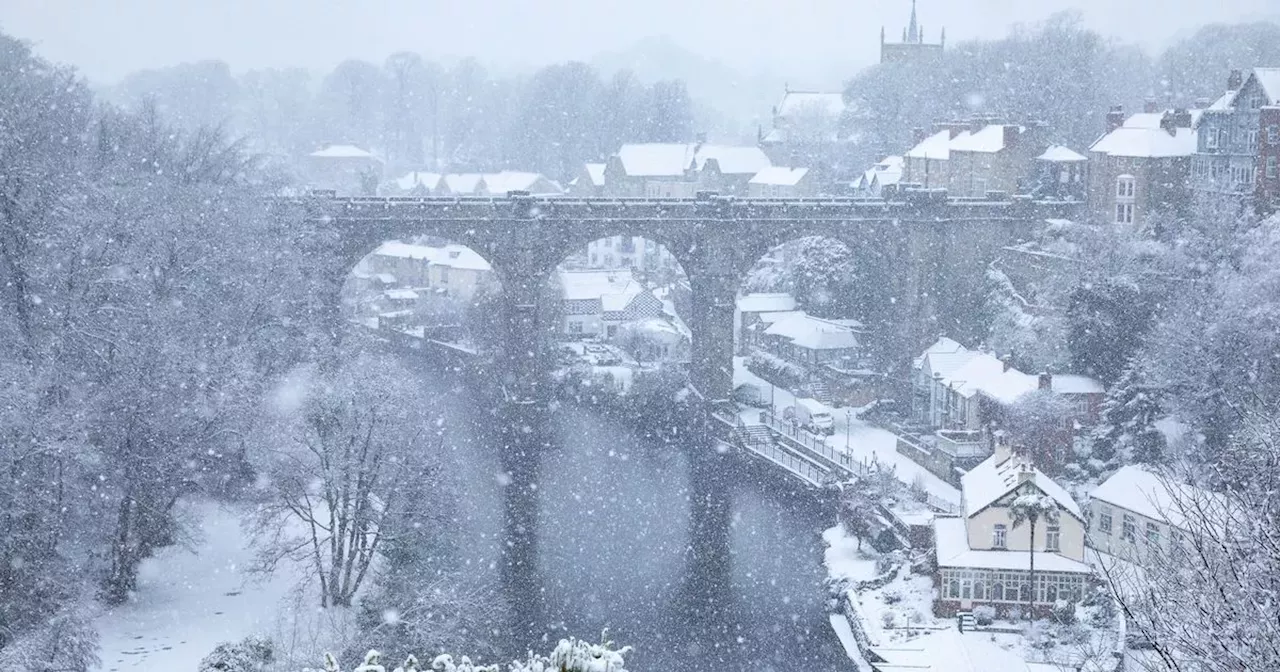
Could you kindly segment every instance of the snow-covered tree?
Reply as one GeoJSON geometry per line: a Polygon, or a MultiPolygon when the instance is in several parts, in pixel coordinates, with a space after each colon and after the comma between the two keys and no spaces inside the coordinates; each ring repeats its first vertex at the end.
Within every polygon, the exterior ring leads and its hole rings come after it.
{"type": "Polygon", "coordinates": [[[1171,495],[1166,516],[1179,522],[1170,539],[1161,539],[1161,552],[1146,554],[1140,573],[1109,565],[1107,577],[1124,610],[1130,631],[1151,642],[1159,659],[1152,670],[1280,670],[1280,623],[1277,619],[1277,579],[1280,575],[1280,505],[1273,494],[1280,489],[1280,419],[1271,403],[1265,408],[1246,409],[1241,429],[1227,448],[1213,478],[1208,480],[1202,470],[1163,471],[1161,477],[1171,495]],[[1209,490],[1210,480],[1226,485],[1219,492],[1209,490]],[[1186,487],[1188,481],[1202,487],[1186,487]]]}
{"type": "Polygon", "coordinates": [[[1101,410],[1100,422],[1094,429],[1089,446],[1089,453],[1082,467],[1090,476],[1099,476],[1124,464],[1137,463],[1155,464],[1167,458],[1165,437],[1154,424],[1167,415],[1162,409],[1155,389],[1143,384],[1140,370],[1130,365],[1116,383],[1109,388],[1101,410]]]}

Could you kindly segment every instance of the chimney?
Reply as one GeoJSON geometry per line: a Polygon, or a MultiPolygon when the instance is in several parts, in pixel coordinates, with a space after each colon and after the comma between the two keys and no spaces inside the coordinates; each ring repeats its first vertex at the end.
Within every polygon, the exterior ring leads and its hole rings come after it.
{"type": "Polygon", "coordinates": [[[1243,86],[1243,71],[1238,69],[1234,69],[1230,71],[1227,84],[1228,91],[1238,91],[1243,86]]]}
{"type": "Polygon", "coordinates": [[[1012,452],[1009,445],[1006,433],[1002,430],[996,430],[992,432],[993,454],[995,458],[996,467],[1002,464],[1012,456],[1012,452]]]}
{"type": "Polygon", "coordinates": [[[1046,371],[1039,374],[1038,383],[1038,390],[1051,390],[1053,379],[1052,374],[1046,371]]]}
{"type": "Polygon", "coordinates": [[[1007,124],[1003,126],[1003,141],[1005,148],[1010,147],[1017,143],[1021,135],[1022,131],[1019,126],[1011,124],[1007,124]]]}
{"type": "Polygon", "coordinates": [[[1171,135],[1176,135],[1177,128],[1191,128],[1191,113],[1185,109],[1176,109],[1165,113],[1161,120],[1161,128],[1171,135]]]}
{"type": "Polygon", "coordinates": [[[1149,98],[1144,101],[1144,107],[1143,109],[1144,113],[1155,113],[1159,111],[1159,107],[1157,101],[1149,98]]]}
{"type": "Polygon", "coordinates": [[[1197,98],[1193,104],[1193,109],[1198,110],[1202,110],[1206,109],[1210,106],[1211,102],[1208,98],[1197,98]]]}
{"type": "Polygon", "coordinates": [[[968,123],[968,129],[970,132],[975,134],[981,131],[987,124],[986,119],[978,116],[972,117],[968,123]]]}
{"type": "Polygon", "coordinates": [[[1029,460],[1024,459],[1019,466],[1019,470],[1017,474],[1017,480],[1020,485],[1026,483],[1035,483],[1036,477],[1034,467],[1029,460]]]}
{"type": "Polygon", "coordinates": [[[1106,123],[1106,132],[1109,133],[1124,125],[1125,117],[1123,105],[1113,105],[1107,114],[1105,119],[1106,123]]]}
{"type": "Polygon", "coordinates": [[[1002,368],[1002,372],[1007,372],[1012,368],[1011,363],[1011,355],[1006,355],[1001,358],[1002,368]]]}
{"type": "Polygon", "coordinates": [[[912,129],[913,146],[917,145],[925,140],[927,136],[926,130],[921,127],[916,127],[912,129]]]}
{"type": "Polygon", "coordinates": [[[695,134],[695,141],[697,145],[701,145],[707,142],[707,132],[699,132],[695,134]]]}

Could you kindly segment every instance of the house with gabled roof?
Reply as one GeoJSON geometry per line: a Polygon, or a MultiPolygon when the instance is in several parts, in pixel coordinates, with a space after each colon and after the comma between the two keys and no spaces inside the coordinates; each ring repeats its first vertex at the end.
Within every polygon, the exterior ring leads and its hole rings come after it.
{"type": "Polygon", "coordinates": [[[960,515],[935,518],[934,525],[937,597],[934,612],[947,616],[985,604],[1007,613],[1012,610],[1022,613],[1033,603],[1036,614],[1048,613],[1057,601],[1079,602],[1093,573],[1085,558],[1085,522],[1079,505],[1062,486],[1052,480],[1027,459],[999,440],[992,455],[961,477],[962,503],[960,515]],[[1014,503],[1031,499],[1056,511],[1056,520],[1038,520],[1033,539],[1029,523],[1014,524],[1014,503]],[[1031,569],[1033,547],[1035,567],[1034,578],[1031,569]]]}
{"type": "Polygon", "coordinates": [[[1270,202],[1280,196],[1280,67],[1259,67],[1249,71],[1233,70],[1228,77],[1227,92],[1200,114],[1195,124],[1197,139],[1196,153],[1191,170],[1191,184],[1199,193],[1258,199],[1262,202],[1270,202]]]}
{"type": "Polygon", "coordinates": [[[556,280],[561,297],[562,333],[572,338],[597,337],[612,338],[623,323],[662,317],[664,305],[651,290],[634,278],[630,270],[573,270],[563,269],[557,272],[556,280]]]}
{"type": "Polygon", "coordinates": [[[746,194],[748,181],[761,170],[772,164],[759,147],[708,144],[701,140],[694,143],[637,143],[624,145],[605,162],[603,193],[609,196],[663,198],[692,198],[701,190],[716,191],[725,194],[746,194]]]}
{"type": "Polygon", "coordinates": [[[1088,179],[1089,210],[1094,223],[1142,227],[1155,225],[1155,216],[1164,213],[1175,214],[1186,205],[1191,162],[1196,150],[1196,133],[1191,128],[1199,112],[1184,110],[1160,110],[1149,104],[1143,112],[1125,117],[1123,106],[1116,106],[1106,115],[1106,132],[1090,147],[1088,179]]]}

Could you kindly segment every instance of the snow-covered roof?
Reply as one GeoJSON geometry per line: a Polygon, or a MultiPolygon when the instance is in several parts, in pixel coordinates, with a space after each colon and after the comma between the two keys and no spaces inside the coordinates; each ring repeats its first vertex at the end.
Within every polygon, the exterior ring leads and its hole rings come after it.
{"type": "Polygon", "coordinates": [[[606,164],[602,163],[585,163],[586,171],[591,181],[593,186],[603,186],[605,183],[605,170],[606,164]]]}
{"type": "Polygon", "coordinates": [[[770,161],[765,153],[758,146],[743,146],[713,145],[703,144],[695,147],[694,154],[697,169],[702,170],[708,160],[715,159],[722,174],[755,175],[770,167],[770,161]]]}
{"type": "Polygon", "coordinates": [[[483,175],[484,182],[487,192],[494,195],[504,195],[513,191],[528,191],[535,195],[553,195],[562,193],[560,186],[539,173],[519,171],[502,171],[498,173],[487,173],[483,175]]]}
{"type": "Polygon", "coordinates": [[[832,117],[838,117],[842,115],[846,107],[842,93],[834,92],[811,92],[787,91],[780,102],[777,109],[777,116],[790,120],[794,116],[812,111],[817,111],[832,117]]]}
{"type": "MultiPolygon", "coordinates": [[[[1003,550],[978,550],[969,548],[966,519],[958,517],[939,517],[934,520],[937,565],[941,567],[962,568],[977,568],[1007,570],[1025,570],[1029,568],[1028,554],[1003,550]]],[[[1087,564],[1056,553],[1042,551],[1035,554],[1036,571],[1043,571],[1088,574],[1093,572],[1087,564]]],[[[986,669],[1004,669],[1000,668],[981,668],[986,669]]]]}
{"type": "Polygon", "coordinates": [[[455,194],[471,194],[476,192],[482,183],[483,175],[476,173],[468,173],[466,174],[448,174],[444,176],[445,183],[450,191],[455,194]]]}
{"type": "Polygon", "coordinates": [[[849,349],[858,347],[858,342],[853,330],[846,326],[801,313],[774,323],[764,332],[768,335],[779,336],[789,339],[796,346],[811,350],[828,350],[849,349]]]}
{"type": "Polygon", "coordinates": [[[1165,522],[1176,527],[1184,527],[1185,517],[1178,503],[1182,499],[1185,504],[1193,506],[1203,502],[1192,502],[1206,498],[1215,499],[1219,498],[1191,485],[1187,485],[1147,467],[1136,465],[1124,466],[1089,493],[1091,500],[1101,501],[1133,512],[1150,519],[1165,522]]]}
{"type": "Polygon", "coordinates": [[[1087,161],[1086,157],[1064,146],[1058,145],[1052,145],[1047,148],[1045,152],[1038,156],[1037,159],[1046,161],[1057,162],[1080,162],[1087,161]]]}
{"type": "MultiPolygon", "coordinates": [[[[951,145],[953,141],[950,130],[944,129],[929,136],[905,153],[903,157],[910,158],[948,160],[951,145]]],[[[955,139],[968,134],[967,130],[958,135],[955,139]]]]}
{"type": "Polygon", "coordinates": [[[805,312],[801,310],[789,310],[791,311],[768,312],[762,312],[758,315],[760,322],[768,325],[803,314],[804,316],[805,312]]]}
{"type": "Polygon", "coordinates": [[[993,400],[1003,403],[1012,403],[1025,394],[1038,388],[1039,378],[1006,366],[1005,362],[988,353],[977,352],[971,355],[964,364],[950,373],[943,375],[944,382],[966,398],[981,394],[993,400]]]}
{"type": "Polygon", "coordinates": [[[919,356],[913,360],[913,368],[917,369],[921,369],[926,359],[932,355],[953,354],[970,352],[965,346],[954,340],[944,336],[939,338],[936,342],[931,345],[919,356]]]}
{"type": "Polygon", "coordinates": [[[464,245],[450,244],[440,247],[404,243],[397,241],[389,241],[378,247],[373,254],[384,256],[407,258],[425,261],[429,263],[463,270],[490,271],[492,266],[480,255],[464,245]]]}
{"type": "Polygon", "coordinates": [[[392,289],[384,291],[384,295],[389,299],[396,300],[416,300],[420,297],[418,293],[411,289],[392,289]]]}
{"type": "Polygon", "coordinates": [[[1115,129],[1103,136],[1091,146],[1090,151],[1109,155],[1139,158],[1162,158],[1188,156],[1194,154],[1197,148],[1196,133],[1190,128],[1175,128],[1173,134],[1161,127],[1161,121],[1166,113],[1141,113],[1130,116],[1121,127],[1115,129]]]}
{"type": "Polygon", "coordinates": [[[795,186],[808,172],[809,168],[793,168],[777,166],[769,166],[756,173],[749,182],[753,184],[795,186]]]}
{"type": "Polygon", "coordinates": [[[1031,483],[1055,501],[1061,510],[1082,520],[1079,505],[1065,489],[1047,476],[1022,456],[1002,454],[998,451],[960,477],[966,517],[971,517],[1019,487],[1021,473],[1028,469],[1033,474],[1031,483]]]}
{"type": "Polygon", "coordinates": [[[320,158],[366,158],[380,160],[374,154],[353,145],[330,145],[319,150],[313,152],[308,156],[320,158]]]}
{"type": "Polygon", "coordinates": [[[796,302],[793,296],[787,293],[755,293],[739,296],[736,301],[737,309],[743,313],[765,313],[791,311],[795,310],[796,302]]]}
{"type": "Polygon", "coordinates": [[[606,297],[615,297],[608,299],[609,305],[622,307],[602,306],[604,310],[623,310],[632,298],[645,290],[634,278],[630,270],[561,270],[558,275],[563,299],[567,301],[601,300],[603,305],[606,297]]]}
{"type": "Polygon", "coordinates": [[[1267,98],[1267,105],[1273,105],[1280,104],[1280,68],[1274,67],[1259,67],[1253,69],[1252,76],[1257,79],[1267,98]]]}
{"type": "Polygon", "coordinates": [[[1105,392],[1105,388],[1101,382],[1091,377],[1073,374],[1053,374],[1051,380],[1051,388],[1053,392],[1061,394],[1100,394],[1105,392]]]}
{"type": "MultiPolygon", "coordinates": [[[[949,151],[959,151],[983,153],[996,153],[1005,149],[1005,125],[990,124],[985,126],[976,132],[968,133],[962,133],[950,142],[949,151]]],[[[1015,127],[1020,133],[1026,129],[1020,127],[1015,127]]]]}
{"type": "Polygon", "coordinates": [[[419,186],[429,190],[435,190],[443,176],[438,173],[414,171],[407,174],[395,180],[395,184],[400,190],[408,192],[419,186]]]}
{"type": "Polygon", "coordinates": [[[623,145],[617,154],[627,176],[668,177],[683,176],[688,168],[702,169],[708,159],[715,159],[722,173],[729,174],[754,174],[770,165],[768,158],[759,147],[680,143],[640,143],[623,145]]]}

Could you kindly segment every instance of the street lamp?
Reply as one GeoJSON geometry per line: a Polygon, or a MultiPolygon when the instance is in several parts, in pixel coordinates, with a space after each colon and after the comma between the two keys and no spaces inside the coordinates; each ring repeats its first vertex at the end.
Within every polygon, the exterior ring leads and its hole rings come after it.
{"type": "Polygon", "coordinates": [[[847,455],[850,451],[851,417],[852,413],[851,409],[846,408],[846,453],[847,455]]]}

